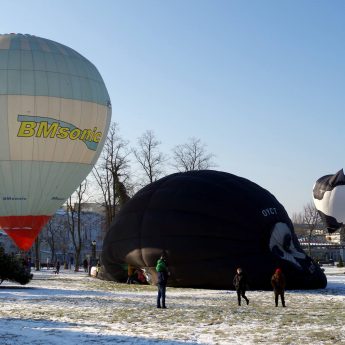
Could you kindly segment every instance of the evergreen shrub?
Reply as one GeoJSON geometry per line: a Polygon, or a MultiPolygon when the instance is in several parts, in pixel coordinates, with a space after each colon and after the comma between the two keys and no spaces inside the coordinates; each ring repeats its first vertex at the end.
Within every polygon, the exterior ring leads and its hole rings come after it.
{"type": "Polygon", "coordinates": [[[23,285],[29,283],[33,276],[30,272],[30,268],[25,265],[22,259],[16,257],[5,253],[1,247],[0,249],[0,284],[5,280],[17,282],[23,285]]]}

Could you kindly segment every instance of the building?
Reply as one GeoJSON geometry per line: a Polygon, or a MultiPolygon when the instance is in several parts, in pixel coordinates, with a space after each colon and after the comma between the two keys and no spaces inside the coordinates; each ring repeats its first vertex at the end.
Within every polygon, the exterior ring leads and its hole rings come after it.
{"type": "MultiPolygon", "coordinates": [[[[71,222],[71,218],[68,219],[67,209],[64,207],[56,211],[56,213],[42,230],[39,236],[40,244],[39,260],[42,266],[52,265],[57,261],[64,263],[69,267],[75,263],[75,250],[72,235],[69,230],[69,222],[71,222]]],[[[80,264],[86,257],[89,261],[91,257],[100,258],[103,244],[103,240],[106,224],[102,206],[98,204],[87,203],[82,204],[80,218],[80,229],[82,248],[80,255],[80,264]]],[[[18,254],[20,251],[5,232],[0,229],[0,245],[4,248],[6,253],[11,253],[18,254]]],[[[35,245],[28,251],[27,255],[31,257],[32,262],[35,262],[35,245]]],[[[78,222],[77,213],[73,221],[78,222]]]]}
{"type": "Polygon", "coordinates": [[[299,242],[304,250],[309,254],[309,250],[312,257],[316,260],[322,262],[332,261],[336,262],[340,260],[340,258],[345,262],[345,229],[343,228],[331,234],[323,229],[317,229],[312,232],[312,236],[307,235],[309,234],[298,232],[298,238],[299,242]]]}

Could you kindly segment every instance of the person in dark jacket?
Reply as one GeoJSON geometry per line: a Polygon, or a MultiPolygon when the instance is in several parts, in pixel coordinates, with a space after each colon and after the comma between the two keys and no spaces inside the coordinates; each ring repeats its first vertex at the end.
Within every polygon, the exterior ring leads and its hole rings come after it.
{"type": "Polygon", "coordinates": [[[158,261],[156,265],[157,277],[158,294],[157,297],[157,308],[166,308],[165,300],[166,294],[166,287],[168,279],[168,275],[169,275],[165,256],[163,254],[158,261]]]}
{"type": "Polygon", "coordinates": [[[55,267],[55,272],[53,273],[58,274],[59,274],[60,268],[60,263],[58,260],[55,267]]]}
{"type": "Polygon", "coordinates": [[[286,284],[285,277],[280,268],[277,268],[275,272],[271,278],[271,285],[272,285],[275,297],[275,306],[278,307],[278,302],[279,296],[281,297],[282,307],[286,307],[285,303],[285,299],[284,295],[285,289],[286,284]]]}
{"type": "Polygon", "coordinates": [[[85,258],[83,262],[83,264],[84,272],[88,272],[88,260],[85,258]]]}
{"type": "Polygon", "coordinates": [[[235,276],[233,280],[233,284],[236,290],[238,299],[238,304],[240,307],[241,303],[241,297],[246,301],[247,305],[249,304],[249,300],[245,295],[245,294],[247,287],[247,278],[245,274],[242,269],[243,268],[237,268],[237,271],[235,276]]]}
{"type": "Polygon", "coordinates": [[[130,264],[128,264],[127,269],[127,274],[128,276],[127,280],[127,284],[134,284],[135,280],[135,267],[130,264]]]}

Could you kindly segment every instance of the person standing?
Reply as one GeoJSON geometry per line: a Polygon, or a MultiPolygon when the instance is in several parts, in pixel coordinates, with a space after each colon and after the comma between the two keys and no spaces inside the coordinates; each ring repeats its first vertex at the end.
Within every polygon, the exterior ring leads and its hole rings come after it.
{"type": "Polygon", "coordinates": [[[135,275],[135,267],[130,264],[128,264],[127,269],[127,276],[128,276],[127,280],[127,284],[132,284],[134,283],[135,275]]]}
{"type": "Polygon", "coordinates": [[[157,308],[166,308],[165,300],[166,296],[166,287],[168,279],[168,275],[169,275],[165,256],[161,255],[160,259],[158,260],[156,265],[157,277],[158,294],[157,297],[157,308]]]}
{"type": "Polygon", "coordinates": [[[55,268],[55,272],[53,273],[58,274],[59,274],[60,268],[60,261],[57,261],[55,268]]]}
{"type": "Polygon", "coordinates": [[[84,272],[88,272],[88,261],[86,257],[83,261],[83,264],[84,272]]]}
{"type": "Polygon", "coordinates": [[[275,297],[275,306],[278,307],[278,305],[279,295],[281,298],[281,302],[283,307],[286,307],[285,302],[285,297],[284,297],[286,282],[285,277],[280,268],[277,268],[275,272],[271,278],[271,285],[272,285],[275,297]]]}
{"type": "Polygon", "coordinates": [[[238,304],[240,307],[241,303],[241,297],[245,300],[247,305],[249,304],[249,300],[245,295],[247,287],[247,279],[246,275],[243,271],[242,268],[238,267],[237,270],[233,280],[233,284],[237,293],[238,300],[238,304]]]}

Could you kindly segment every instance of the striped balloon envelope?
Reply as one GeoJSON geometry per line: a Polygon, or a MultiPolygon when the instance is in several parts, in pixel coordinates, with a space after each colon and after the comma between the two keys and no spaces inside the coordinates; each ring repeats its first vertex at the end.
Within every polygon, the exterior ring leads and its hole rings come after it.
{"type": "Polygon", "coordinates": [[[39,232],[49,219],[73,192],[89,173],[99,156],[105,141],[111,118],[111,105],[108,93],[101,76],[93,64],[73,49],[53,41],[31,35],[13,34],[0,35],[0,226],[14,241],[21,250],[29,250],[39,232]]]}

